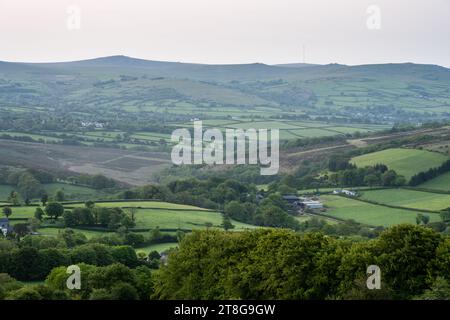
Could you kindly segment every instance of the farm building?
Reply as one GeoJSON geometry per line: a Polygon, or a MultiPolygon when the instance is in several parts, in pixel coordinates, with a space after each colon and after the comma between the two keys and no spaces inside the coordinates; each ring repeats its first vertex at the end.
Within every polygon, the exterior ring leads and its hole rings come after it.
{"type": "Polygon", "coordinates": [[[300,203],[301,198],[295,195],[283,195],[282,198],[290,204],[293,205],[298,205],[299,201],[300,203]]]}
{"type": "Polygon", "coordinates": [[[334,189],[333,194],[345,194],[345,195],[354,197],[357,196],[357,193],[354,191],[343,189],[339,190],[335,190],[334,189]]]}
{"type": "Polygon", "coordinates": [[[319,209],[323,208],[323,204],[319,201],[317,200],[313,200],[309,198],[294,196],[296,195],[284,195],[283,198],[286,201],[290,204],[301,210],[310,209],[319,209]]]}
{"type": "Polygon", "coordinates": [[[305,209],[319,209],[323,208],[323,204],[319,201],[313,200],[304,200],[300,202],[300,206],[304,208],[305,209]]]}
{"type": "Polygon", "coordinates": [[[10,228],[9,220],[6,218],[0,218],[0,231],[6,236],[7,233],[11,231],[11,226],[10,228]]]}

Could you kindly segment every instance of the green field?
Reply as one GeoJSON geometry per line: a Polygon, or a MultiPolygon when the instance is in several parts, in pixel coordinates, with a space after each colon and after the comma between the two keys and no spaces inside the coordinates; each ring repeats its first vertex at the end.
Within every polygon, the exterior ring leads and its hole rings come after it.
{"type": "Polygon", "coordinates": [[[405,189],[383,189],[381,190],[376,190],[366,191],[362,193],[361,198],[380,203],[396,206],[426,210],[441,210],[450,207],[450,195],[417,191],[405,189]]]}
{"type": "MultiPolygon", "coordinates": [[[[245,130],[250,128],[258,130],[259,129],[279,129],[280,139],[285,140],[289,140],[303,138],[308,138],[339,135],[361,132],[361,133],[382,130],[388,127],[384,125],[372,125],[350,124],[346,126],[337,124],[314,121],[297,121],[283,120],[245,121],[245,117],[240,117],[239,120],[225,119],[202,120],[203,127],[218,127],[225,135],[225,130],[228,128],[245,130]]],[[[153,137],[153,133],[149,133],[147,138],[142,133],[137,133],[131,137],[153,140],[152,139],[160,140],[153,137]]],[[[180,127],[192,127],[193,122],[189,122],[185,123],[172,123],[173,126],[180,127]]]]}
{"type": "MultiPolygon", "coordinates": [[[[189,230],[206,228],[206,224],[210,224],[214,228],[221,228],[222,220],[222,214],[193,206],[154,201],[148,201],[128,202],[123,201],[119,202],[102,202],[96,203],[96,206],[103,207],[134,207],[139,208],[135,216],[136,220],[136,228],[152,229],[158,227],[162,229],[184,229],[189,230]]],[[[11,218],[28,218],[33,217],[36,207],[14,207],[11,218]]],[[[232,220],[232,224],[236,227],[232,230],[241,230],[255,228],[255,226],[239,222],[232,220]]],[[[39,228],[39,232],[46,235],[56,235],[60,229],[56,228],[44,228],[39,228]]],[[[104,232],[98,231],[77,230],[83,233],[89,238],[95,236],[104,234],[104,232]]],[[[67,204],[65,208],[84,206],[83,202],[75,204],[67,204]]]]}
{"type": "Polygon", "coordinates": [[[378,164],[385,164],[390,169],[394,170],[399,174],[403,175],[406,179],[410,179],[411,177],[419,172],[429,170],[427,169],[438,167],[449,158],[444,155],[434,152],[422,150],[397,148],[387,149],[382,151],[366,154],[352,158],[351,162],[359,167],[372,166],[378,164]]]}
{"type": "Polygon", "coordinates": [[[9,217],[14,219],[17,218],[30,218],[34,216],[34,213],[37,207],[35,206],[22,206],[18,207],[11,207],[12,211],[12,215],[9,217]]]}
{"type": "MultiPolygon", "coordinates": [[[[44,189],[50,197],[54,196],[58,190],[63,190],[66,200],[83,200],[105,198],[109,195],[108,194],[99,190],[84,186],[80,186],[63,183],[51,183],[47,184],[42,185],[44,189]]],[[[6,200],[8,197],[11,191],[19,191],[15,187],[7,185],[0,185],[0,200],[6,200]]],[[[40,200],[38,199],[32,199],[35,200],[40,200]]]]}
{"type": "Polygon", "coordinates": [[[339,222],[331,218],[315,215],[316,216],[310,215],[301,215],[293,217],[300,223],[306,222],[312,219],[312,218],[316,218],[320,220],[322,220],[331,225],[339,223],[339,222]]]}
{"type": "MultiPolygon", "coordinates": [[[[75,231],[83,234],[89,239],[96,237],[99,237],[104,236],[109,234],[110,232],[99,231],[85,230],[82,229],[70,228],[75,231]]],[[[55,236],[59,234],[62,230],[65,230],[62,228],[58,228],[44,227],[38,229],[38,232],[43,235],[51,236],[55,236]]]]}
{"type": "MultiPolygon", "coordinates": [[[[304,189],[298,190],[299,195],[300,194],[323,193],[331,193],[335,190],[338,190],[342,188],[330,187],[325,187],[323,188],[304,189]]],[[[372,189],[375,187],[364,186],[360,186],[362,187],[348,187],[344,189],[349,190],[360,191],[363,190],[372,189]]]]}
{"type": "Polygon", "coordinates": [[[156,251],[160,253],[172,248],[175,248],[179,245],[176,243],[170,242],[172,243],[163,243],[155,244],[148,246],[140,248],[136,248],[137,253],[138,252],[141,251],[146,253],[147,254],[148,254],[153,251],[156,251]]]}
{"type": "MultiPolygon", "coordinates": [[[[339,219],[352,219],[360,223],[375,226],[382,226],[386,227],[402,223],[408,223],[415,224],[418,212],[401,209],[390,208],[382,206],[367,203],[360,201],[332,195],[324,195],[320,197],[328,208],[328,210],[326,214],[339,219]]],[[[430,222],[440,221],[440,217],[439,214],[429,213],[423,213],[430,217],[430,222]]]]}
{"type": "Polygon", "coordinates": [[[419,186],[419,187],[439,190],[446,191],[450,191],[450,172],[445,173],[439,176],[420,185],[419,186]]]}
{"type": "MultiPolygon", "coordinates": [[[[158,201],[110,201],[106,202],[95,202],[95,205],[101,207],[118,207],[125,208],[127,207],[146,208],[174,209],[185,210],[209,211],[208,209],[200,208],[195,206],[178,204],[158,201]]],[[[84,206],[84,203],[78,203],[74,204],[67,204],[67,207],[77,207],[84,206]]]]}
{"type": "MultiPolygon", "coordinates": [[[[178,211],[158,209],[139,209],[136,215],[136,227],[141,228],[153,228],[157,227],[162,228],[179,229],[177,228],[186,229],[196,229],[205,228],[205,223],[211,223],[215,227],[220,228],[222,221],[222,215],[217,212],[211,212],[202,210],[194,211],[178,211]]],[[[240,230],[252,228],[256,228],[253,226],[235,221],[231,221],[235,227],[233,230],[240,230]]]]}

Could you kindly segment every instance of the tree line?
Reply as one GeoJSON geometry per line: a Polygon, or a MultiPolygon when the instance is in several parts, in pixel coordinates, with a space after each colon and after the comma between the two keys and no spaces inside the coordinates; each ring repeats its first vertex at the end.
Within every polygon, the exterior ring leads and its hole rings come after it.
{"type": "Polygon", "coordinates": [[[420,172],[417,174],[411,177],[411,179],[409,183],[410,186],[416,186],[421,184],[438,176],[448,172],[450,171],[450,159],[443,163],[443,164],[436,168],[430,168],[429,170],[420,172]]]}

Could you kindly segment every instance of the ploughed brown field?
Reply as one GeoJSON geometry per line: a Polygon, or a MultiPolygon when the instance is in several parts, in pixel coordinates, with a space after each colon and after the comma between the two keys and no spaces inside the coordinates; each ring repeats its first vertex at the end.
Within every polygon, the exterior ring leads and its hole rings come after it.
{"type": "Polygon", "coordinates": [[[143,185],[151,181],[153,174],[171,165],[170,154],[159,152],[150,152],[123,150],[121,149],[62,145],[33,143],[4,140],[0,140],[0,164],[6,165],[66,171],[75,173],[96,174],[102,174],[106,176],[131,185],[143,185]]]}

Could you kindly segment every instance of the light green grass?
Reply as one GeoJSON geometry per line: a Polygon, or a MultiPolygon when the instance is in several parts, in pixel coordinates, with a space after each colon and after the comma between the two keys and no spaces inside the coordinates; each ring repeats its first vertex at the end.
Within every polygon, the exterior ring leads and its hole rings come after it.
{"type": "Polygon", "coordinates": [[[376,190],[366,191],[362,193],[361,198],[385,204],[425,210],[441,210],[450,207],[450,195],[433,193],[404,189],[384,189],[380,190],[376,190]]]}
{"type": "Polygon", "coordinates": [[[396,148],[395,148],[367,154],[356,157],[350,161],[359,167],[372,166],[376,164],[385,164],[388,168],[393,170],[409,179],[415,174],[439,166],[449,158],[444,155],[437,153],[423,150],[396,148]]]}
{"type": "Polygon", "coordinates": [[[439,176],[420,185],[419,186],[419,187],[433,189],[446,191],[450,191],[450,172],[445,173],[439,176]]]}
{"type": "Polygon", "coordinates": [[[11,214],[10,218],[30,218],[34,217],[34,213],[37,207],[35,206],[21,206],[19,207],[11,207],[12,211],[12,216],[11,214]]]}
{"type": "Polygon", "coordinates": [[[138,252],[141,251],[146,253],[147,254],[148,254],[153,251],[156,251],[160,253],[168,250],[172,248],[174,248],[178,247],[178,243],[172,243],[174,242],[170,243],[163,243],[155,244],[148,246],[140,248],[136,248],[137,253],[138,252]]]}
{"type": "Polygon", "coordinates": [[[301,223],[306,222],[312,219],[312,218],[316,218],[320,220],[322,220],[329,224],[333,225],[338,223],[337,221],[330,218],[325,217],[321,216],[302,215],[300,216],[296,216],[294,217],[297,221],[301,223]]]}
{"type": "MultiPolygon", "coordinates": [[[[98,237],[107,235],[113,233],[107,232],[97,231],[87,230],[83,230],[74,228],[70,228],[76,232],[84,234],[88,239],[90,239],[94,237],[98,237]]],[[[56,236],[65,229],[63,228],[51,228],[46,227],[42,228],[39,228],[38,231],[40,234],[50,236],[56,236]]]]}
{"type": "MultiPolygon", "coordinates": [[[[334,217],[347,220],[352,219],[360,223],[375,226],[382,226],[386,227],[403,223],[408,223],[415,224],[418,212],[392,208],[371,204],[360,201],[332,195],[324,195],[320,197],[328,208],[327,214],[334,217]]],[[[439,214],[429,213],[423,213],[429,216],[431,222],[441,221],[439,214]]]]}
{"type": "MultiPolygon", "coordinates": [[[[153,228],[157,227],[161,228],[178,229],[176,228],[185,229],[201,229],[206,227],[206,223],[211,223],[215,227],[220,228],[222,221],[222,216],[219,212],[197,211],[175,211],[159,209],[139,209],[136,215],[136,227],[141,228],[153,228]]],[[[255,226],[242,223],[236,221],[232,221],[232,224],[236,226],[234,230],[239,230],[255,228],[255,226]]]]}

